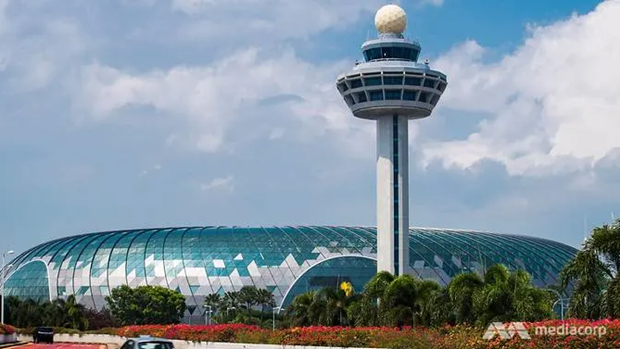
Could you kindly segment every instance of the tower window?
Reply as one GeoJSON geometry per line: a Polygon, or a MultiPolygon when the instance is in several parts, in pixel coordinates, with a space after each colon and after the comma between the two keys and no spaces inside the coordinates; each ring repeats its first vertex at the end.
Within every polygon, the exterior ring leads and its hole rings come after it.
{"type": "Polygon", "coordinates": [[[447,85],[446,83],[442,82],[440,82],[437,88],[439,91],[443,92],[445,89],[447,85]]]}
{"type": "Polygon", "coordinates": [[[433,88],[435,87],[435,84],[436,80],[428,79],[427,77],[424,82],[424,87],[433,88]]]}
{"type": "Polygon", "coordinates": [[[422,80],[421,78],[411,77],[405,77],[405,85],[412,86],[420,86],[422,82],[422,80]]]}
{"type": "Polygon", "coordinates": [[[439,100],[439,96],[435,94],[434,93],[431,99],[431,102],[429,102],[433,105],[436,105],[437,104],[439,100]]]}
{"type": "Polygon", "coordinates": [[[384,76],[383,78],[385,86],[386,85],[402,85],[403,81],[403,77],[401,76],[384,76]]]}
{"type": "Polygon", "coordinates": [[[376,60],[381,58],[382,54],[381,53],[381,49],[379,48],[372,48],[367,50],[363,53],[366,61],[376,60]]]}
{"type": "Polygon", "coordinates": [[[338,84],[338,88],[339,88],[341,92],[344,92],[348,90],[348,86],[343,82],[338,84]]]}
{"type": "Polygon", "coordinates": [[[381,79],[380,77],[374,77],[370,78],[365,78],[365,85],[368,86],[377,86],[382,84],[381,79]]]}
{"type": "Polygon", "coordinates": [[[369,96],[371,101],[376,101],[383,100],[383,91],[381,90],[374,90],[376,91],[371,91],[369,92],[369,96]]]}
{"type": "Polygon", "coordinates": [[[355,102],[352,97],[351,95],[348,95],[344,96],[344,98],[347,104],[350,105],[354,105],[355,103],[355,102]]]}
{"type": "Polygon", "coordinates": [[[420,93],[419,100],[419,101],[424,103],[428,103],[429,94],[430,93],[421,91],[420,93]]]}
{"type": "Polygon", "coordinates": [[[361,92],[361,93],[357,93],[356,96],[359,104],[360,103],[367,102],[366,92],[361,92]]]}
{"type": "Polygon", "coordinates": [[[362,87],[362,84],[361,79],[353,79],[355,80],[351,80],[350,83],[352,89],[362,87]]]}
{"type": "Polygon", "coordinates": [[[401,90],[386,90],[385,93],[385,99],[388,100],[401,100],[401,90]]]}
{"type": "Polygon", "coordinates": [[[415,91],[405,90],[403,94],[403,100],[415,101],[416,99],[417,92],[415,91]]]}

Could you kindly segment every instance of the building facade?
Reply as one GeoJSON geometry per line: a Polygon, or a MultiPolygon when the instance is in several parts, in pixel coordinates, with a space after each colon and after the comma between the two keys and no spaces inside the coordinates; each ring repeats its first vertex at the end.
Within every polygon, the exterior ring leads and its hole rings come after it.
{"type": "MultiPolygon", "coordinates": [[[[274,294],[278,306],[287,307],[297,294],[327,286],[335,286],[344,281],[350,281],[358,292],[377,271],[376,229],[371,227],[333,226],[297,226],[293,227],[193,227],[129,230],[92,233],[62,238],[41,244],[17,256],[7,270],[6,295],[43,301],[74,294],[79,302],[89,307],[101,309],[106,305],[105,298],[113,288],[123,285],[134,287],[145,285],[158,285],[179,291],[185,296],[188,308],[186,316],[201,317],[204,312],[202,305],[206,295],[238,290],[246,284],[268,289],[274,294]]],[[[445,229],[413,228],[409,232],[409,261],[408,272],[419,278],[435,280],[444,286],[460,272],[482,272],[491,264],[502,263],[512,269],[524,269],[532,275],[534,284],[543,287],[559,283],[558,275],[563,266],[577,253],[576,249],[554,241],[533,237],[445,229]]]]}

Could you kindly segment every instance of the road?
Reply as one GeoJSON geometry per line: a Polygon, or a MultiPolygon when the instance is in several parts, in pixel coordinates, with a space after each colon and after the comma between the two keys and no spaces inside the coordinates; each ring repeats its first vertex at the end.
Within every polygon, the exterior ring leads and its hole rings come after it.
{"type": "Polygon", "coordinates": [[[95,344],[82,344],[60,343],[49,344],[37,343],[31,343],[26,345],[18,347],[21,349],[99,349],[106,347],[101,345],[95,344]]]}

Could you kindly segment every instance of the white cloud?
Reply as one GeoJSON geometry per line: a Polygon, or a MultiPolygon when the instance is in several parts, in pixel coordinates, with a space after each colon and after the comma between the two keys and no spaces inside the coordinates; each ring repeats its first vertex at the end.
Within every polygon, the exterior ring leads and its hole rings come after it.
{"type": "Polygon", "coordinates": [[[272,140],[278,139],[283,137],[285,132],[284,129],[280,128],[275,128],[270,132],[269,139],[272,140]]]}
{"type": "Polygon", "coordinates": [[[140,177],[143,177],[147,175],[158,171],[161,170],[162,166],[159,164],[157,164],[153,166],[152,167],[141,172],[140,177]]]}
{"type": "MultiPolygon", "coordinates": [[[[361,20],[364,26],[360,30],[364,32],[368,29],[374,28],[374,12],[387,3],[383,0],[367,0],[363,1],[345,0],[323,0],[307,1],[271,0],[171,0],[171,8],[175,11],[187,14],[191,17],[179,29],[180,37],[191,40],[206,40],[219,42],[233,39],[237,42],[257,42],[268,43],[275,42],[285,39],[304,39],[328,29],[349,27],[361,20]]],[[[417,4],[430,4],[438,7],[444,0],[416,0],[417,4]]]]}
{"type": "Polygon", "coordinates": [[[75,63],[75,58],[85,51],[89,45],[82,35],[77,21],[70,16],[62,17],[48,16],[47,1],[27,2],[0,0],[0,72],[7,74],[1,78],[11,92],[29,92],[47,87],[63,70],[75,63]],[[10,9],[11,15],[6,14],[10,9]]]}
{"type": "MultiPolygon", "coordinates": [[[[366,129],[364,123],[355,123],[335,87],[335,78],[340,71],[349,68],[347,63],[332,63],[328,65],[313,65],[299,59],[292,50],[270,52],[268,57],[259,49],[251,48],[232,55],[209,66],[199,67],[178,67],[165,71],[153,71],[143,74],[135,74],[96,64],[85,67],[81,73],[81,81],[74,94],[74,102],[79,114],[90,115],[97,120],[128,114],[120,112],[131,106],[150,106],[176,120],[185,134],[171,135],[166,142],[169,146],[185,141],[184,145],[206,152],[215,152],[224,149],[227,134],[232,124],[249,133],[256,131],[252,125],[266,125],[271,129],[279,129],[292,121],[298,123],[297,128],[304,126],[304,131],[319,134],[331,129],[346,135],[345,141],[359,129],[366,129]],[[263,106],[261,101],[281,95],[293,95],[297,97],[275,105],[263,106]]],[[[266,132],[271,138],[281,136],[281,130],[274,133],[266,132]]]]}
{"type": "Polygon", "coordinates": [[[200,184],[200,189],[203,191],[221,190],[225,191],[230,192],[234,191],[234,178],[231,174],[230,176],[220,178],[216,178],[212,180],[208,183],[200,184]]]}
{"type": "Polygon", "coordinates": [[[423,3],[427,3],[435,6],[439,6],[443,5],[444,1],[445,0],[423,0],[423,3]]]}
{"type": "Polygon", "coordinates": [[[617,131],[620,127],[620,83],[620,50],[616,44],[620,41],[620,1],[609,0],[600,4],[593,12],[545,26],[531,26],[531,35],[516,51],[497,62],[485,63],[485,49],[472,41],[464,43],[438,59],[435,66],[447,73],[450,85],[441,102],[441,107],[491,114],[465,139],[443,142],[431,142],[425,146],[424,161],[440,160],[444,165],[468,168],[486,158],[504,163],[511,174],[537,173],[590,167],[620,145],[617,131]]]}

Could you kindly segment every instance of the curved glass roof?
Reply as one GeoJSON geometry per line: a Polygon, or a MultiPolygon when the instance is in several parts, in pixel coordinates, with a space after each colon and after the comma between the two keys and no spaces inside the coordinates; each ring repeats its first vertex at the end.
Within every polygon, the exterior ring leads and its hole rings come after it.
{"type": "MultiPolygon", "coordinates": [[[[206,294],[238,290],[246,284],[270,290],[280,305],[301,274],[320,276],[320,267],[316,272],[306,273],[314,266],[327,259],[356,255],[376,259],[376,229],[371,227],[337,226],[284,226],[280,227],[190,227],[113,231],[78,235],[55,240],[37,246],[17,256],[8,272],[7,295],[40,299],[54,298],[75,294],[81,304],[102,309],[111,289],[126,284],[134,287],[142,285],[159,285],[180,291],[185,295],[189,309],[200,309],[206,294]],[[35,284],[27,281],[33,274],[41,281],[35,284]],[[36,260],[44,262],[47,267],[47,286],[43,263],[28,263],[36,260]]],[[[557,284],[559,271],[576,254],[577,250],[561,243],[534,237],[497,234],[481,232],[423,228],[410,228],[410,265],[414,275],[447,284],[454,275],[463,272],[481,272],[491,264],[502,263],[513,269],[524,269],[532,274],[534,283],[538,286],[557,284]]],[[[360,285],[367,276],[356,275],[354,267],[347,276],[360,285]]],[[[347,267],[342,267],[339,275],[346,273],[347,267]]]]}

